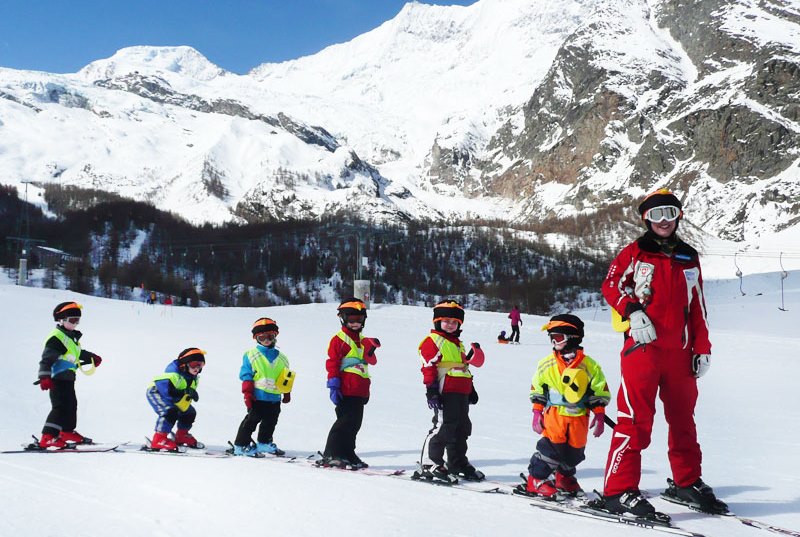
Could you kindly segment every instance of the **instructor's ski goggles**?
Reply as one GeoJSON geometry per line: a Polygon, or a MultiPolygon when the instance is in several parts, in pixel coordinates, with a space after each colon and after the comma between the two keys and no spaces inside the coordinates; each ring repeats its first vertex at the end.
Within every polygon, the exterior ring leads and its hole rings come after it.
{"type": "Polygon", "coordinates": [[[671,222],[677,220],[681,214],[681,210],[674,206],[668,205],[666,206],[662,206],[651,208],[644,213],[644,219],[645,219],[653,223],[658,223],[662,221],[666,221],[671,222]]]}

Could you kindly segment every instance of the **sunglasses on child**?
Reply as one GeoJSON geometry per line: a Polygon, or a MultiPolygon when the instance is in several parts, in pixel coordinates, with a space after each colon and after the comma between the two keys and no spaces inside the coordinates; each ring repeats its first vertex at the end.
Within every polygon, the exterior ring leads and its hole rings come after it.
{"type": "Polygon", "coordinates": [[[644,217],[647,220],[654,223],[658,223],[662,221],[666,221],[670,222],[678,219],[681,213],[680,209],[674,206],[660,206],[652,208],[645,212],[644,217]]]}
{"type": "Polygon", "coordinates": [[[271,332],[263,332],[265,333],[260,333],[256,335],[256,339],[258,343],[265,344],[270,343],[277,338],[277,333],[271,332]]]}

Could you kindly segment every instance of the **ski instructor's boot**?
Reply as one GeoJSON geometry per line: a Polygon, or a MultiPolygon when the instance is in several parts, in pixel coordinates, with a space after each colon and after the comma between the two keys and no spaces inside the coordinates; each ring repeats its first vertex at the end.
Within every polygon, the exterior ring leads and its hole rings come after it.
{"type": "Polygon", "coordinates": [[[672,479],[667,479],[668,485],[667,489],[662,494],[663,498],[674,503],[682,504],[699,511],[711,514],[728,514],[729,510],[727,505],[716,497],[712,488],[699,479],[689,486],[685,487],[680,487],[676,485],[672,479]]]}

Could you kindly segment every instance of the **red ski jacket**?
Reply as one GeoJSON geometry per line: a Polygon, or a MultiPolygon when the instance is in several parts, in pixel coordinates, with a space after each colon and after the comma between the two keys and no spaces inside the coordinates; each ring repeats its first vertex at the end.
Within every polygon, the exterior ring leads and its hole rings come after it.
{"type": "Polygon", "coordinates": [[[657,338],[651,345],[665,349],[678,348],[691,350],[694,354],[710,354],[711,346],[709,339],[706,309],[703,292],[703,283],[698,254],[695,249],[678,239],[669,255],[663,252],[659,244],[646,233],[636,241],[625,247],[612,263],[601,289],[606,300],[624,319],[637,309],[643,309],[654,325],[657,338]]]}

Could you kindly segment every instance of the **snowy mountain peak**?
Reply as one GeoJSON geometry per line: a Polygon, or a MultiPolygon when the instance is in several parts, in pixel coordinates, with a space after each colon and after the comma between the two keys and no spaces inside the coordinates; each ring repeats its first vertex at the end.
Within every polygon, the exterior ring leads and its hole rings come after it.
{"type": "Polygon", "coordinates": [[[187,46],[166,46],[162,47],[142,46],[126,47],[118,51],[110,58],[95,61],[81,69],[78,74],[88,81],[103,80],[123,76],[137,72],[144,75],[152,75],[161,76],[167,73],[173,73],[182,77],[202,81],[209,81],[228,72],[211,62],[194,48],[187,46]]]}

